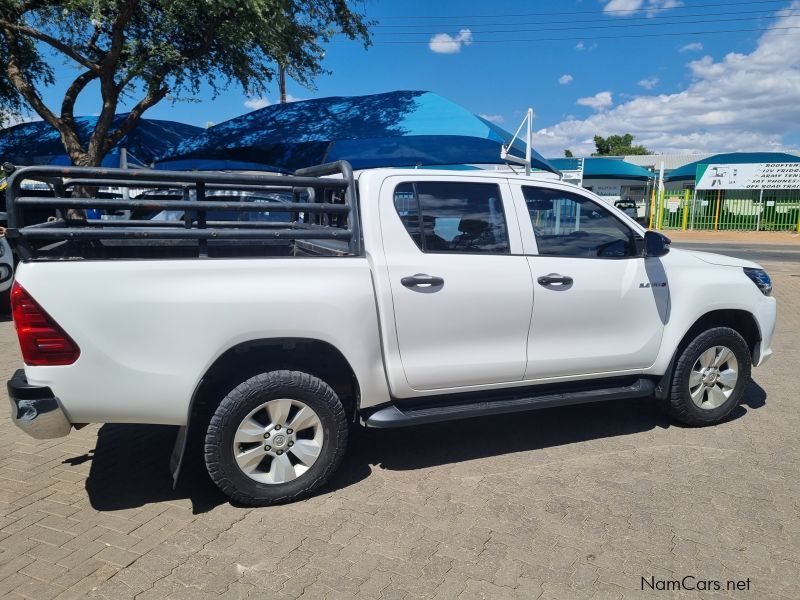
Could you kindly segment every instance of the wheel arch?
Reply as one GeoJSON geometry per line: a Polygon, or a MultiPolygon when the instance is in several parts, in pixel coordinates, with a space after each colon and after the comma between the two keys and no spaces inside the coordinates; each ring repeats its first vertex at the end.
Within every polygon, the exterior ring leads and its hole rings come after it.
{"type": "Polygon", "coordinates": [[[186,426],[180,428],[171,460],[171,468],[175,485],[184,466],[187,450],[201,444],[205,427],[219,403],[236,386],[252,376],[268,371],[283,370],[301,371],[319,378],[329,385],[339,397],[351,422],[356,418],[360,399],[360,386],[355,372],[350,363],[341,351],[329,342],[310,338],[266,338],[245,341],[235,345],[225,351],[208,367],[196,386],[189,403],[186,426]]]}
{"type": "Polygon", "coordinates": [[[665,373],[657,380],[655,396],[659,398],[664,398],[668,396],[672,374],[676,360],[692,340],[702,332],[715,327],[728,327],[738,332],[744,339],[750,351],[751,358],[754,359],[761,340],[761,333],[755,316],[746,310],[738,309],[717,309],[707,312],[696,319],[683,335],[672,356],[665,373]]]}

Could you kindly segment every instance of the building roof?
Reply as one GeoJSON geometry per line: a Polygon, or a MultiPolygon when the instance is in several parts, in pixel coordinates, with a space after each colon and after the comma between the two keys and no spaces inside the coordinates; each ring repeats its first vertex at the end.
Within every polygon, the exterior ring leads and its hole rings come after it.
{"type": "Polygon", "coordinates": [[[686,180],[695,180],[698,165],[703,164],[733,164],[756,163],[777,163],[800,162],[800,157],[786,153],[772,152],[738,152],[736,153],[727,153],[712,155],[700,160],[687,164],[682,167],[671,172],[668,177],[664,177],[667,181],[686,180]]]}
{"type": "MultiPolygon", "coordinates": [[[[584,179],[589,178],[645,180],[655,177],[655,174],[639,166],[631,164],[619,158],[601,157],[591,157],[583,159],[584,165],[583,175],[584,179]]],[[[557,159],[547,159],[551,164],[560,170],[573,170],[578,168],[578,158],[559,158],[557,159]]]]}
{"type": "Polygon", "coordinates": [[[660,168],[660,163],[664,163],[665,172],[669,172],[690,163],[704,159],[713,154],[709,153],[675,153],[673,154],[625,155],[627,156],[619,157],[629,163],[653,170],[656,174],[660,168]]]}
{"type": "MultiPolygon", "coordinates": [[[[401,90],[387,93],[359,96],[322,98],[268,106],[219,124],[178,145],[159,159],[159,168],[220,168],[235,163],[251,168],[288,172],[302,167],[338,160],[347,160],[357,169],[391,166],[413,166],[500,163],[501,145],[510,143],[512,136],[505,130],[445,98],[427,91],[401,90]]],[[[532,155],[532,167],[556,172],[535,150],[532,155]]],[[[517,140],[512,149],[515,155],[524,157],[525,147],[517,140]]]]}

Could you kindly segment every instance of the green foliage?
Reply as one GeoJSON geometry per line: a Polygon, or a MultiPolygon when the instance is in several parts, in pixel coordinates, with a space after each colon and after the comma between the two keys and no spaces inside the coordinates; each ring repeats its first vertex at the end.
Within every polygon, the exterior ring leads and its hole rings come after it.
{"type": "Polygon", "coordinates": [[[634,136],[628,133],[623,135],[611,135],[605,138],[598,135],[594,136],[596,151],[592,156],[611,156],[634,155],[641,155],[652,154],[649,150],[642,145],[633,145],[634,136]]]}
{"type": "Polygon", "coordinates": [[[574,157],[573,153],[570,149],[566,149],[565,148],[564,153],[565,158],[572,158],[574,157]]]}
{"type": "MultiPolygon", "coordinates": [[[[54,82],[52,70],[38,55],[32,41],[28,39],[23,39],[18,41],[17,52],[27,66],[28,76],[32,82],[38,85],[49,85],[54,82]]],[[[12,83],[0,70],[0,128],[5,126],[12,116],[20,113],[25,105],[24,100],[12,83]]],[[[0,68],[2,70],[2,64],[10,54],[8,45],[4,36],[0,35],[0,68]]],[[[0,0],[0,11],[4,5],[4,1],[0,0]]]]}
{"type": "Polygon", "coordinates": [[[369,44],[369,24],[362,14],[352,9],[349,0],[0,0],[0,56],[11,57],[0,73],[0,107],[10,110],[28,105],[59,130],[73,162],[83,151],[94,164],[132,127],[144,111],[164,98],[189,99],[206,83],[217,93],[234,83],[249,95],[263,94],[278,71],[278,64],[285,65],[287,76],[310,88],[315,77],[323,72],[324,45],[337,34],[369,44]],[[88,148],[76,148],[71,132],[75,98],[94,80],[100,83],[102,102],[98,127],[88,148]],[[78,76],[66,92],[59,114],[40,101],[42,87],[53,83],[53,73],[46,60],[56,53],[78,67],[78,76]],[[135,100],[131,122],[124,122],[122,136],[108,129],[118,104],[122,98],[135,100]]]}

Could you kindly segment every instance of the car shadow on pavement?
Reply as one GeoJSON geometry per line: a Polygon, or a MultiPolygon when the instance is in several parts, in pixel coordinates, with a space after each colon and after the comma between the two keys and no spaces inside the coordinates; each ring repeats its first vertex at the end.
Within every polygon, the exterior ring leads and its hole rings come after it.
{"type": "MultiPolygon", "coordinates": [[[[635,434],[657,428],[676,426],[652,400],[638,399],[550,409],[392,430],[357,429],[351,437],[347,453],[339,469],[322,492],[327,493],[350,486],[370,476],[373,467],[391,470],[412,470],[519,452],[527,452],[598,439],[635,434]]],[[[169,468],[169,461],[177,429],[171,426],[108,424],[99,429],[96,448],[86,454],[65,460],[65,464],[77,465],[92,461],[86,487],[92,507],[101,511],[115,511],[169,500],[190,499],[195,514],[206,512],[229,501],[213,484],[198,461],[190,461],[175,490],[169,468]]],[[[742,404],[731,415],[727,421],[735,420],[766,404],[766,392],[754,382],[749,386],[742,404]]]]}
{"type": "Polygon", "coordinates": [[[92,460],[88,478],[85,485],[92,507],[101,511],[111,511],[139,507],[147,504],[182,499],[190,499],[195,515],[208,511],[229,500],[216,487],[205,472],[190,464],[180,479],[178,488],[173,490],[173,480],[170,470],[170,459],[178,428],[173,426],[118,424],[105,424],[99,430],[95,449],[88,454],[65,461],[74,464],[88,459],[92,460]]]}
{"type": "MultiPolygon", "coordinates": [[[[361,429],[353,436],[343,463],[328,486],[328,491],[352,485],[369,475],[370,466],[391,470],[412,470],[518,452],[527,452],[598,439],[635,434],[657,428],[684,427],[668,417],[655,401],[647,399],[633,399],[564,407],[408,428],[388,430],[361,429]]],[[[728,416],[728,422],[742,418],[748,411],[763,407],[766,403],[766,392],[756,382],[751,382],[742,403],[728,416]]]]}

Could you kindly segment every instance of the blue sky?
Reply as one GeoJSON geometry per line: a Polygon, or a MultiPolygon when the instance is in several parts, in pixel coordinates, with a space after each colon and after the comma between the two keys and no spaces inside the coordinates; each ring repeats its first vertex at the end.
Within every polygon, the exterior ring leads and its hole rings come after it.
{"type": "MultiPolygon", "coordinates": [[[[689,0],[575,0],[490,3],[472,0],[447,2],[371,0],[365,3],[366,14],[377,22],[373,46],[365,51],[360,44],[338,39],[329,45],[324,67],[332,72],[317,79],[317,90],[309,90],[290,82],[288,88],[293,98],[376,93],[397,89],[422,89],[437,92],[513,131],[529,105],[536,110],[537,147],[547,155],[560,155],[566,146],[581,154],[591,150],[591,135],[630,132],[655,151],[704,151],[792,149],[800,146],[800,3],[796,1],[689,0]],[[691,33],[739,29],[734,33],[691,33]],[[565,38],[551,41],[531,41],[539,38],[565,38]]],[[[202,126],[209,122],[218,123],[277,99],[277,89],[262,98],[248,98],[234,86],[214,98],[204,89],[193,102],[162,103],[146,113],[148,117],[180,120],[202,126]]],[[[59,82],[44,98],[56,107],[73,71],[67,65],[58,67],[59,82]]],[[[78,113],[98,113],[97,95],[87,91],[78,102],[78,113]]]]}

